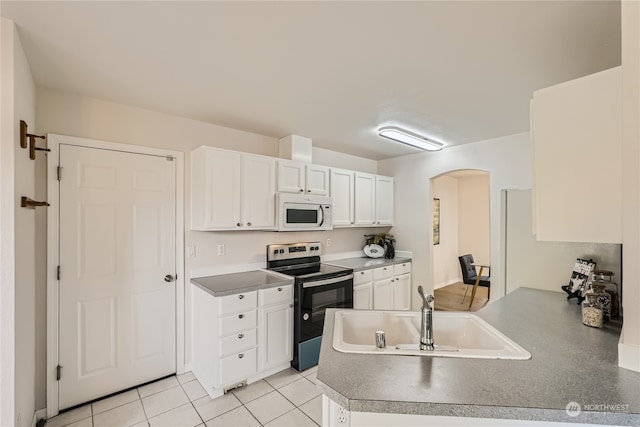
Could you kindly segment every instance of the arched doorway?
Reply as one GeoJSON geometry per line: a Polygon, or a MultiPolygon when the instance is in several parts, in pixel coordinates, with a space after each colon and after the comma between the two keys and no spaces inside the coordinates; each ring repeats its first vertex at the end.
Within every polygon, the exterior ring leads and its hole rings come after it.
{"type": "MultiPolygon", "coordinates": [[[[464,254],[472,254],[476,263],[487,265],[491,264],[490,223],[490,197],[489,172],[477,170],[459,170],[449,172],[432,178],[431,187],[433,198],[434,214],[431,222],[433,226],[432,277],[436,299],[435,308],[439,310],[468,310],[470,301],[471,287],[463,284],[458,257],[464,254]],[[469,287],[466,297],[464,294],[469,287]]],[[[488,288],[478,288],[470,311],[476,311],[488,302],[488,288]]],[[[483,275],[489,273],[484,270],[483,275]]]]}

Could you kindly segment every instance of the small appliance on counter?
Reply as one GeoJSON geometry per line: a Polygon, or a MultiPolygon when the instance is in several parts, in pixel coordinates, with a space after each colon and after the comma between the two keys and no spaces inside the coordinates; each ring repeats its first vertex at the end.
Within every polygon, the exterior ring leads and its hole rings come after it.
{"type": "Polygon", "coordinates": [[[324,264],[321,263],[321,242],[298,243],[267,245],[267,269],[294,277],[294,334],[292,367],[300,371],[310,368],[318,364],[326,308],[353,308],[353,269],[324,264]]]}

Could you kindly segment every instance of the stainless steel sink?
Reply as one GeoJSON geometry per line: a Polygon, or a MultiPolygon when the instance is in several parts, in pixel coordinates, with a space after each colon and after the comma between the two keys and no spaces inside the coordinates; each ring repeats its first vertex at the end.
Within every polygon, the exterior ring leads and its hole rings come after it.
{"type": "Polygon", "coordinates": [[[437,311],[433,313],[433,333],[436,346],[434,351],[419,350],[421,312],[356,310],[337,310],[335,316],[333,346],[336,351],[349,353],[430,356],[446,357],[526,360],[531,358],[531,354],[478,316],[467,312],[443,312],[437,311]],[[386,342],[386,348],[376,348],[376,331],[384,331],[386,342]]]}

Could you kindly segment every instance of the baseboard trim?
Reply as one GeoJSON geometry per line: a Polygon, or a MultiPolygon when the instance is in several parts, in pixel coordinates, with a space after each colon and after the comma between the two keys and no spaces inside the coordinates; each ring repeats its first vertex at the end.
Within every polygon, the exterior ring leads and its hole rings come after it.
{"type": "Polygon", "coordinates": [[[45,407],[44,409],[37,410],[34,414],[31,427],[36,427],[38,423],[39,420],[46,419],[47,412],[45,407]]]}
{"type": "Polygon", "coordinates": [[[618,348],[618,366],[631,370],[635,371],[640,372],[640,345],[626,344],[619,341],[618,348]]]}
{"type": "Polygon", "coordinates": [[[461,281],[457,278],[442,282],[434,285],[434,290],[437,289],[454,284],[461,281]]]}

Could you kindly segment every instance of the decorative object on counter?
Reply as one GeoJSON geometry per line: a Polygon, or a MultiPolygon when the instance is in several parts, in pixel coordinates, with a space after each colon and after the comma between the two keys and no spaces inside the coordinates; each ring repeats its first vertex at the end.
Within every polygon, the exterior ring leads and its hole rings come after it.
{"type": "Polygon", "coordinates": [[[440,241],[440,198],[434,198],[433,201],[433,245],[439,245],[440,241]]]}
{"type": "Polygon", "coordinates": [[[591,259],[588,260],[577,258],[570,280],[569,284],[561,286],[561,289],[568,294],[567,299],[577,298],[579,305],[584,299],[583,292],[585,289],[589,278],[596,265],[596,263],[591,259]]]}
{"type": "Polygon", "coordinates": [[[611,309],[610,314],[611,318],[615,318],[619,316],[620,312],[620,302],[619,295],[618,286],[613,280],[613,272],[606,270],[593,270],[593,281],[598,283],[604,285],[604,289],[611,297],[611,309]]]}
{"type": "Polygon", "coordinates": [[[585,299],[582,303],[582,323],[588,326],[598,328],[602,328],[603,324],[604,312],[602,305],[599,301],[599,298],[597,294],[589,292],[585,295],[585,299]]]}
{"type": "Polygon", "coordinates": [[[365,255],[366,255],[371,258],[380,258],[384,256],[385,254],[385,250],[382,246],[375,244],[369,244],[371,245],[367,245],[363,248],[365,255]]]}
{"type": "Polygon", "coordinates": [[[611,320],[611,298],[610,294],[606,292],[604,284],[595,281],[592,285],[592,293],[596,295],[599,303],[601,304],[603,312],[603,316],[604,320],[611,320]]]}
{"type": "Polygon", "coordinates": [[[363,249],[366,255],[371,258],[379,258],[384,256],[384,258],[391,259],[395,258],[395,250],[394,246],[395,240],[394,236],[386,233],[380,233],[376,234],[365,235],[365,245],[363,249]]]}

